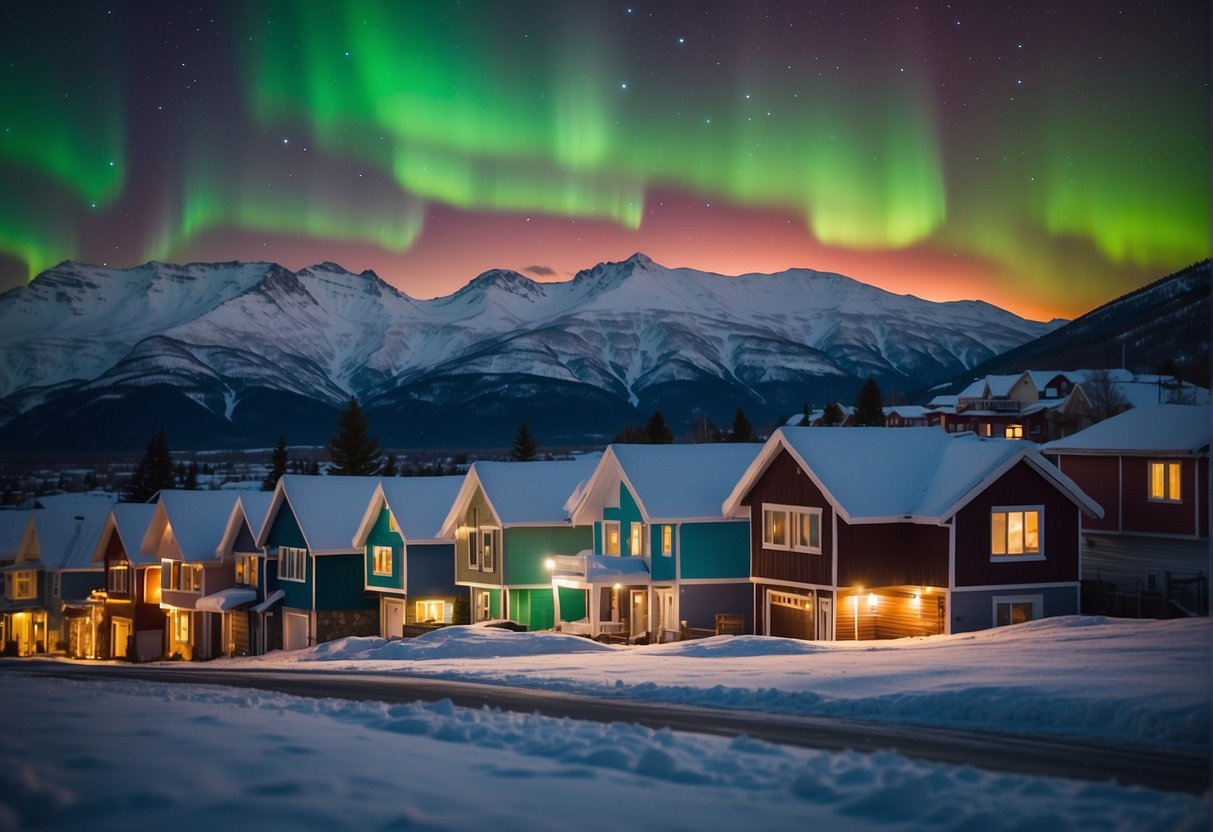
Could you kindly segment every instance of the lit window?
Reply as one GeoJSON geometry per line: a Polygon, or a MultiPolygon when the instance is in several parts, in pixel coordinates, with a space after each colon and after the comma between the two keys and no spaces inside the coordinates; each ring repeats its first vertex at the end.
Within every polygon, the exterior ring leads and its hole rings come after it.
{"type": "Polygon", "coordinates": [[[644,524],[632,522],[630,528],[629,553],[633,556],[641,556],[645,554],[645,544],[644,524]]]}
{"type": "Polygon", "coordinates": [[[787,510],[764,509],[763,516],[763,541],[765,546],[773,548],[788,548],[787,510]]]}
{"type": "Polygon", "coordinates": [[[173,612],[172,635],[174,642],[186,643],[190,643],[191,619],[191,613],[178,610],[173,612]]]}
{"type": "Polygon", "coordinates": [[[981,435],[988,437],[992,436],[992,426],[990,422],[986,422],[981,424],[981,435]]]}
{"type": "Polygon", "coordinates": [[[1006,556],[1037,555],[1041,554],[1040,536],[1040,520],[1043,508],[1024,509],[996,510],[991,513],[991,552],[993,556],[1006,556]]]}
{"type": "Polygon", "coordinates": [[[1006,626],[1040,619],[1043,615],[1043,597],[1038,595],[1029,596],[996,596],[993,600],[995,626],[1006,626]]]}
{"type": "Polygon", "coordinates": [[[821,512],[818,508],[805,511],[790,512],[794,525],[794,533],[793,548],[799,551],[805,551],[815,553],[821,553],[820,531],[821,521],[821,512]]]}
{"type": "Polygon", "coordinates": [[[1181,502],[1181,465],[1178,461],[1172,462],[1161,462],[1151,461],[1149,465],[1150,482],[1149,487],[1149,497],[1150,501],[1169,502],[1181,502]]]}
{"type": "Polygon", "coordinates": [[[124,560],[120,561],[108,561],[107,586],[108,591],[115,594],[128,594],[130,583],[129,574],[129,564],[124,560]]]}
{"type": "Polygon", "coordinates": [[[491,615],[491,594],[487,591],[477,591],[475,594],[476,598],[475,608],[476,616],[475,620],[480,621],[489,620],[491,615]]]}
{"type": "Polygon", "coordinates": [[[1024,429],[1022,424],[1010,424],[1005,427],[1004,436],[1008,439],[1022,439],[1024,436],[1024,429]]]}
{"type": "Polygon", "coordinates": [[[35,571],[20,571],[15,573],[12,578],[12,586],[11,597],[16,600],[29,599],[34,598],[36,594],[35,571]]]}
{"type": "Polygon", "coordinates": [[[415,606],[416,614],[416,621],[422,623],[450,623],[453,605],[440,600],[417,601],[415,606]]]}
{"type": "Polygon", "coordinates": [[[389,530],[393,532],[399,532],[399,527],[397,521],[393,513],[389,509],[387,512],[388,516],[388,520],[389,530]]]}
{"type": "Polygon", "coordinates": [[[608,521],[603,522],[603,547],[605,555],[612,555],[616,556],[620,555],[620,527],[618,522],[608,521]]]}
{"type": "Polygon", "coordinates": [[[393,553],[391,547],[387,546],[372,546],[373,566],[373,574],[380,576],[390,576],[393,572],[393,553]]]}
{"type": "Polygon", "coordinates": [[[306,549],[295,547],[279,547],[279,566],[278,577],[285,580],[306,581],[306,549]]]}
{"type": "Polygon", "coordinates": [[[664,556],[672,556],[673,546],[673,525],[662,525],[661,554],[664,556]]]}
{"type": "Polygon", "coordinates": [[[254,587],[258,585],[259,570],[258,569],[258,557],[250,555],[237,555],[235,561],[235,577],[238,584],[254,587]]]}
{"type": "Polygon", "coordinates": [[[498,547],[498,530],[493,528],[482,528],[479,534],[481,557],[481,570],[487,572],[494,572],[498,547]]]}

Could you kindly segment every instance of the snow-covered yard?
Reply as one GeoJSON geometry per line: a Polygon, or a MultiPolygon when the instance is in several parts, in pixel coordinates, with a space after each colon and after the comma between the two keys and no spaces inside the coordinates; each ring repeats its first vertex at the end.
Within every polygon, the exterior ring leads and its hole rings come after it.
{"type": "MultiPolygon", "coordinates": [[[[402,705],[305,699],[280,694],[141,682],[26,679],[7,669],[0,691],[0,829],[220,828],[599,829],[766,829],[815,826],[828,829],[1206,829],[1210,821],[1208,798],[1081,781],[990,773],[970,768],[912,761],[893,754],[830,753],[642,728],[455,708],[448,703],[402,705]]],[[[454,627],[406,643],[352,638],[299,653],[221,662],[225,665],[400,671],[664,701],[1082,736],[1197,749],[1209,748],[1209,621],[1143,622],[1070,617],[971,635],[882,643],[816,644],[742,637],[639,648],[607,647],[574,637],[454,627]]]]}

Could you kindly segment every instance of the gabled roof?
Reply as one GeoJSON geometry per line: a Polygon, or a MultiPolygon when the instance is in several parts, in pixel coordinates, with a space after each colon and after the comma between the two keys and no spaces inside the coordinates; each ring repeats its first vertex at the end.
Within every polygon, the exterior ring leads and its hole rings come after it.
{"type": "Polygon", "coordinates": [[[242,528],[246,525],[254,542],[258,539],[272,501],[273,493],[264,491],[239,492],[239,496],[232,508],[219,543],[216,548],[216,556],[222,559],[233,553],[242,528]]]}
{"type": "MultiPolygon", "coordinates": [[[[30,513],[30,526],[34,534],[27,535],[22,544],[36,547],[38,561],[45,570],[94,570],[92,556],[112,504],[94,500],[77,502],[65,501],[54,502],[53,507],[30,513]]],[[[30,552],[21,552],[21,558],[28,561],[30,552]]]]}
{"type": "Polygon", "coordinates": [[[379,515],[380,507],[386,504],[396,521],[403,540],[407,543],[432,542],[445,539],[439,533],[465,479],[462,475],[437,477],[385,477],[376,488],[362,518],[353,540],[354,548],[363,548],[379,515]]]}
{"type": "Polygon", "coordinates": [[[741,500],[782,449],[790,454],[847,522],[911,522],[934,523],[946,521],[1010,468],[1024,460],[1076,504],[1093,516],[1102,516],[1102,509],[1066,476],[1049,463],[1030,445],[1021,441],[980,438],[971,434],[952,435],[940,428],[847,428],[827,432],[813,428],[781,428],[774,434],[731,492],[723,507],[725,514],[739,514],[741,500]]]}
{"type": "Polygon", "coordinates": [[[0,561],[15,560],[28,525],[31,512],[27,510],[5,510],[0,512],[0,561]]]}
{"type": "Polygon", "coordinates": [[[144,555],[141,550],[142,541],[147,532],[156,509],[155,504],[141,503],[116,503],[107,517],[93,553],[92,559],[93,563],[104,563],[107,546],[112,536],[116,534],[130,563],[136,566],[158,564],[160,559],[144,555]]]}
{"type": "Polygon", "coordinates": [[[482,488],[495,518],[502,526],[565,525],[569,522],[565,506],[568,499],[592,474],[600,458],[600,454],[587,454],[572,460],[517,462],[476,462],[471,466],[442,526],[440,537],[452,538],[459,518],[478,487],[482,488]]]}
{"type": "Polygon", "coordinates": [[[1207,453],[1210,442],[1210,426],[1211,410],[1208,405],[1156,405],[1136,407],[1091,426],[1070,436],[1045,444],[1041,450],[1047,453],[1110,454],[1122,453],[1135,454],[1161,453],[1176,454],[1190,454],[1207,453]]]}
{"type": "Polygon", "coordinates": [[[140,547],[141,554],[146,557],[160,557],[157,547],[163,536],[166,525],[170,528],[183,560],[189,562],[217,561],[217,550],[237,501],[242,492],[220,491],[162,490],[159,495],[155,512],[140,547]]]}
{"type": "Polygon", "coordinates": [[[258,546],[265,546],[267,537],[273,523],[284,503],[288,505],[298,523],[308,549],[314,554],[336,554],[356,551],[351,543],[376,487],[380,481],[378,477],[288,475],[280,479],[274,491],[272,501],[257,539],[258,546]]]}
{"type": "Polygon", "coordinates": [[[722,519],[721,506],[724,499],[761,449],[761,445],[745,443],[662,445],[635,445],[617,444],[609,446],[584,489],[570,499],[569,512],[574,524],[590,523],[598,514],[597,509],[604,505],[614,505],[618,494],[617,488],[620,481],[626,483],[647,523],[716,519],[722,519]]]}

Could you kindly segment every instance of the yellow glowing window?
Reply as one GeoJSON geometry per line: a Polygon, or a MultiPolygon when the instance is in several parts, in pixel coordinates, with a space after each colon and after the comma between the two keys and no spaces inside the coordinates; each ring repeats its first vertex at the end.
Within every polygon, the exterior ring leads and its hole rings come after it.
{"type": "Polygon", "coordinates": [[[671,556],[673,548],[673,525],[662,525],[662,531],[661,554],[664,556],[671,556]]]}
{"type": "Polygon", "coordinates": [[[789,548],[788,541],[788,511],[781,509],[764,509],[763,516],[763,541],[765,546],[776,548],[789,548]]]}
{"type": "Polygon", "coordinates": [[[174,611],[172,628],[173,638],[175,642],[187,643],[190,641],[191,621],[191,613],[182,611],[174,611]]]}
{"type": "Polygon", "coordinates": [[[1005,438],[1010,439],[1022,439],[1024,435],[1024,429],[1022,424],[1011,424],[1006,426],[1004,433],[1005,438]]]}
{"type": "Polygon", "coordinates": [[[415,606],[416,614],[416,620],[423,623],[428,622],[432,623],[437,622],[449,623],[449,618],[447,614],[448,605],[444,601],[438,600],[417,601],[415,606]]]}
{"type": "Polygon", "coordinates": [[[799,551],[821,553],[820,529],[821,525],[821,512],[818,508],[805,511],[798,511],[792,512],[794,537],[793,548],[799,551]]]}
{"type": "Polygon", "coordinates": [[[19,571],[14,574],[12,586],[13,587],[11,597],[15,599],[29,599],[34,598],[36,594],[35,581],[35,571],[19,571]]]}
{"type": "Polygon", "coordinates": [[[393,572],[393,559],[391,547],[385,546],[372,546],[373,564],[373,574],[380,576],[390,576],[393,572]]]}
{"type": "Polygon", "coordinates": [[[1153,461],[1149,463],[1150,485],[1149,499],[1153,501],[1168,502],[1181,502],[1181,464],[1177,462],[1157,462],[1153,461]]]}
{"type": "Polygon", "coordinates": [[[640,556],[645,554],[644,537],[644,525],[640,523],[630,523],[629,553],[634,556],[640,556]]]}
{"type": "Polygon", "coordinates": [[[991,513],[991,554],[997,556],[1020,555],[1037,555],[1041,553],[1040,540],[1039,536],[1041,509],[998,510],[991,513]]]}
{"type": "Polygon", "coordinates": [[[603,527],[603,547],[605,555],[620,555],[620,540],[621,536],[619,523],[615,522],[604,522],[603,527]]]}

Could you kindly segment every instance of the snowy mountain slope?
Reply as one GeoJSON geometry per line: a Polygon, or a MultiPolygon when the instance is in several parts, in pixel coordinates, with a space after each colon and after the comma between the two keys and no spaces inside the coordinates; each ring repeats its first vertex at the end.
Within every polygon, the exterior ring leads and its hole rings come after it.
{"type": "MultiPolygon", "coordinates": [[[[840,275],[795,268],[775,275],[722,276],[684,268],[668,269],[639,253],[621,262],[600,264],[563,283],[538,283],[508,270],[487,271],[450,296],[427,301],[412,299],[368,271],[357,275],[329,262],[293,272],[275,264],[157,264],[119,271],[64,263],[0,298],[1,339],[0,390],[7,412],[20,414],[25,431],[47,419],[52,430],[55,408],[69,399],[121,398],[123,391],[164,385],[225,421],[239,421],[242,400],[258,390],[263,415],[279,395],[335,408],[355,394],[385,421],[410,401],[436,410],[486,406],[485,392],[507,382],[533,390],[532,407],[542,407],[545,384],[563,402],[603,395],[627,408],[644,410],[660,403],[680,409],[747,406],[767,415],[855,385],[870,374],[902,390],[943,378],[1043,334],[1055,325],[1024,320],[986,303],[935,303],[887,292],[840,275]]],[[[598,408],[618,419],[617,406],[598,408]]]]}

